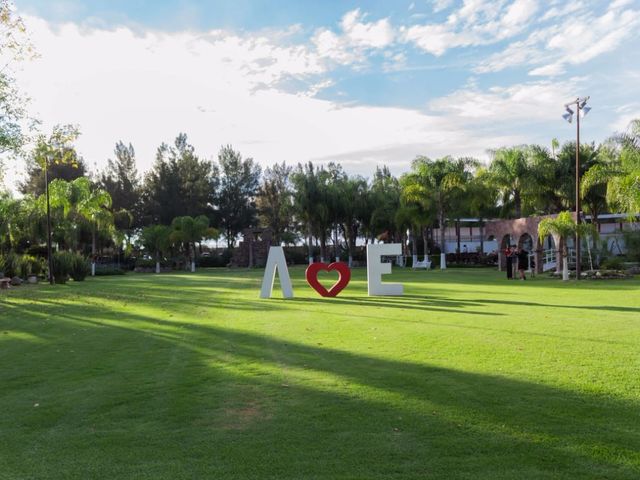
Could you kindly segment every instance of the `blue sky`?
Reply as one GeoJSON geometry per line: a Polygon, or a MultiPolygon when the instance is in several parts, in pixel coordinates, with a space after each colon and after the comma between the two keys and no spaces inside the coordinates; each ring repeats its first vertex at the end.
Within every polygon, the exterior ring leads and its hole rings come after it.
{"type": "Polygon", "coordinates": [[[510,144],[535,143],[549,144],[552,138],[572,139],[576,131],[561,119],[562,104],[577,96],[591,95],[592,112],[584,123],[583,139],[600,141],[640,115],[640,0],[591,1],[483,0],[386,1],[143,1],[16,0],[16,8],[25,18],[40,58],[23,66],[17,76],[32,99],[31,108],[47,128],[56,123],[78,123],[83,133],[79,146],[88,163],[98,168],[105,164],[117,140],[131,141],[137,150],[142,171],[151,165],[156,146],[185,130],[202,156],[214,156],[220,145],[229,143],[262,163],[341,160],[351,172],[370,174],[376,164],[388,164],[396,174],[407,170],[414,156],[471,155],[487,159],[487,150],[510,144]]]}

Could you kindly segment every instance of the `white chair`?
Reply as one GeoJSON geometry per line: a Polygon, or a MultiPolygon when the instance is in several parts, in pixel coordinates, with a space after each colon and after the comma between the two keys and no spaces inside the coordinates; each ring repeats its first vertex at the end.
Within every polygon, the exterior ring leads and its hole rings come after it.
{"type": "Polygon", "coordinates": [[[415,269],[419,268],[430,269],[431,267],[431,261],[427,258],[429,257],[425,257],[425,259],[421,261],[418,261],[414,262],[412,268],[415,269]]]}

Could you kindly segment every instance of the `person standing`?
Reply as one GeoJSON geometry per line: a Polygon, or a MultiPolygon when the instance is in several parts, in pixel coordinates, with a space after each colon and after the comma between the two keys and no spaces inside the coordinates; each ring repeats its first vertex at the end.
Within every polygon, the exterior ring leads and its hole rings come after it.
{"type": "Polygon", "coordinates": [[[505,251],[506,265],[507,279],[509,280],[513,278],[513,253],[511,247],[512,246],[508,246],[505,251]]]}
{"type": "Polygon", "coordinates": [[[526,280],[525,272],[529,267],[529,252],[523,248],[519,248],[517,252],[518,272],[519,272],[520,280],[526,280]]]}

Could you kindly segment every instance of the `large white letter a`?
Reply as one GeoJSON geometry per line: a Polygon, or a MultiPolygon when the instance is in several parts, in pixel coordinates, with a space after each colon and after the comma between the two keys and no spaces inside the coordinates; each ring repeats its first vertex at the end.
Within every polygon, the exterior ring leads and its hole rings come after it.
{"type": "Polygon", "coordinates": [[[284,298],[293,298],[293,290],[284,253],[282,246],[272,246],[269,250],[261,289],[260,298],[270,298],[272,293],[273,285],[277,268],[280,279],[280,283],[284,298]]]}

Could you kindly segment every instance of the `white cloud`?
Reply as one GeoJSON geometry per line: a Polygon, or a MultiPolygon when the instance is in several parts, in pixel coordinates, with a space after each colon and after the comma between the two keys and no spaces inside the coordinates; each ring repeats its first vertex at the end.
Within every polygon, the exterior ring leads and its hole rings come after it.
{"type": "MultiPolygon", "coordinates": [[[[348,158],[351,171],[370,174],[373,168],[372,162],[408,166],[414,155],[477,154],[509,136],[503,133],[488,134],[469,129],[444,115],[427,115],[416,110],[341,104],[313,97],[313,93],[332,84],[318,52],[302,45],[281,45],[264,36],[242,35],[224,31],[163,33],[152,31],[136,31],[123,27],[112,29],[88,28],[72,24],[52,25],[39,18],[27,17],[27,24],[42,57],[26,64],[18,79],[20,85],[32,98],[31,108],[43,121],[43,131],[47,131],[56,123],[80,124],[82,134],[77,147],[90,166],[101,168],[112,154],[115,141],[132,142],[136,149],[140,170],[151,167],[157,146],[163,141],[171,142],[179,132],[186,132],[200,155],[214,156],[221,145],[229,143],[265,165],[284,160],[292,163],[314,159],[333,159],[348,158]],[[279,86],[291,78],[300,81],[306,87],[296,91],[285,91],[279,86]]],[[[402,62],[405,58],[398,51],[388,58],[393,62],[402,62]]]]}
{"type": "Polygon", "coordinates": [[[640,102],[634,102],[632,103],[626,104],[616,108],[615,112],[617,116],[610,126],[611,130],[615,132],[623,132],[627,131],[632,121],[640,118],[640,102]]]}
{"type": "Polygon", "coordinates": [[[446,22],[422,25],[415,25],[402,30],[404,40],[413,43],[419,48],[436,56],[440,56],[451,48],[492,44],[511,37],[520,33],[527,27],[538,8],[537,0],[516,0],[508,4],[503,0],[491,2],[484,2],[480,0],[465,0],[461,8],[451,13],[448,17],[446,22]]]}
{"type": "Polygon", "coordinates": [[[557,76],[563,74],[566,70],[564,66],[561,62],[553,63],[539,67],[529,71],[529,75],[534,76],[557,76]]]}
{"type": "Polygon", "coordinates": [[[583,83],[583,79],[577,78],[572,78],[561,83],[544,80],[536,81],[504,87],[493,87],[486,90],[482,90],[472,86],[432,101],[429,105],[431,109],[437,113],[444,114],[465,125],[484,125],[489,119],[495,124],[504,125],[519,122],[531,125],[537,122],[556,121],[562,105],[574,95],[579,86],[583,83]]]}
{"type": "Polygon", "coordinates": [[[436,14],[437,13],[446,9],[450,7],[453,2],[453,0],[433,0],[433,10],[436,14]]]}
{"type": "Polygon", "coordinates": [[[565,4],[562,7],[554,6],[548,9],[541,19],[543,21],[553,19],[557,19],[582,10],[584,9],[585,5],[582,1],[573,1],[565,4]]]}
{"type": "Polygon", "coordinates": [[[384,18],[374,22],[364,22],[366,16],[358,9],[346,12],[340,23],[341,33],[336,33],[329,29],[324,28],[317,31],[312,40],[321,56],[332,60],[340,64],[351,64],[364,62],[369,51],[383,49],[393,43],[395,38],[395,31],[388,19],[384,18]]]}
{"type": "Polygon", "coordinates": [[[530,33],[526,39],[513,43],[501,52],[492,55],[478,64],[475,71],[479,73],[500,71],[509,67],[524,65],[536,67],[529,74],[536,75],[557,75],[563,71],[567,65],[583,64],[603,54],[614,51],[624,42],[637,37],[640,26],[640,10],[623,9],[627,2],[616,1],[602,15],[596,16],[590,12],[582,12],[580,3],[575,5],[575,11],[567,5],[564,9],[553,8],[546,13],[543,19],[572,14],[571,20],[542,27],[530,33]]]}

